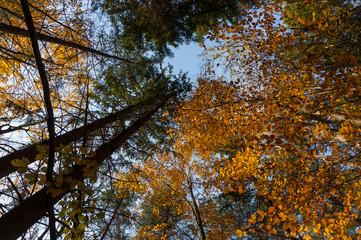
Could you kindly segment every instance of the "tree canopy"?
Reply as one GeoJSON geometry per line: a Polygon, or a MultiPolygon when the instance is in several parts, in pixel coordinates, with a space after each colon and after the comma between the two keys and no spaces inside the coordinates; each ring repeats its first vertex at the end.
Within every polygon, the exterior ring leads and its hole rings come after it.
{"type": "Polygon", "coordinates": [[[123,173],[118,188],[121,193],[125,189],[143,196],[148,208],[152,205],[154,217],[164,216],[167,205],[178,210],[176,214],[168,214],[157,226],[154,222],[139,228],[140,239],[174,238],[172,234],[183,234],[183,239],[229,239],[237,237],[247,239],[358,239],[360,232],[360,95],[360,69],[358,49],[347,37],[358,35],[359,23],[354,21],[358,6],[351,2],[338,2],[333,4],[305,1],[296,5],[299,11],[292,13],[290,3],[286,5],[281,1],[276,1],[271,4],[259,4],[255,7],[241,6],[244,15],[249,17],[235,24],[226,23],[216,27],[216,33],[209,33],[209,39],[218,41],[207,50],[210,56],[196,87],[186,101],[179,105],[175,124],[169,134],[175,143],[172,147],[173,154],[163,154],[136,167],[134,173],[123,173]],[[162,195],[165,199],[148,203],[149,199],[157,198],[164,188],[168,193],[162,195]],[[216,72],[222,72],[230,77],[219,77],[216,72]],[[281,21],[284,17],[288,21],[288,25],[281,21]]]}
{"type": "MultiPolygon", "coordinates": [[[[128,61],[128,55],[115,51],[100,50],[93,47],[96,35],[91,34],[93,24],[90,10],[83,6],[83,2],[66,1],[30,2],[23,0],[1,2],[1,64],[2,113],[1,118],[1,177],[2,209],[0,239],[15,239],[22,236],[28,238],[43,238],[48,235],[52,239],[59,237],[67,239],[98,238],[97,233],[86,231],[86,226],[90,227],[91,223],[100,225],[104,237],[108,231],[107,227],[95,219],[117,213],[105,212],[96,203],[97,198],[105,197],[111,189],[102,188],[103,183],[112,181],[111,174],[106,174],[108,166],[126,164],[120,160],[115,161],[113,157],[119,155],[122,145],[127,153],[135,155],[138,148],[131,144],[148,138],[148,145],[156,141],[154,137],[161,136],[162,123],[157,119],[163,115],[158,110],[164,107],[170,99],[174,100],[182,94],[187,85],[184,74],[178,77],[157,68],[153,61],[141,60],[146,56],[139,56],[128,61]],[[118,101],[118,106],[111,108],[103,106],[109,103],[104,96],[100,102],[93,97],[105,78],[101,73],[117,63],[119,80],[123,77],[124,95],[119,91],[113,90],[113,101],[118,101]],[[145,68],[145,73],[137,77],[129,70],[141,72],[145,68]],[[125,82],[137,79],[137,84],[127,86],[125,82]]],[[[115,83],[106,82],[109,88],[115,87],[115,83]]],[[[105,199],[98,204],[106,204],[105,199]]],[[[114,211],[120,211],[118,206],[114,211]]]]}
{"type": "Polygon", "coordinates": [[[235,23],[241,16],[242,9],[236,7],[243,2],[247,2],[247,4],[253,4],[253,1],[235,0],[230,1],[208,0],[193,1],[189,0],[178,1],[160,0],[155,0],[139,1],[135,0],[127,1],[120,0],[116,1],[109,0],[105,0],[93,4],[97,8],[102,8],[110,17],[112,23],[121,33],[119,40],[122,44],[128,50],[141,47],[145,45],[162,54],[166,55],[170,54],[169,46],[175,46],[192,41],[202,41],[204,34],[214,26],[226,21],[235,23]]]}
{"type": "Polygon", "coordinates": [[[0,239],[57,239],[306,239],[360,239],[361,229],[361,177],[360,153],[361,119],[360,111],[361,81],[359,34],[360,30],[360,6],[358,1],[182,1],[105,1],[94,4],[90,11],[84,2],[58,0],[34,2],[12,0],[0,2],[0,39],[1,88],[0,147],[1,198],[0,239]],[[171,66],[165,66],[163,60],[169,48],[187,41],[200,40],[202,35],[211,42],[205,46],[205,63],[191,91],[186,74],[174,74],[171,66]],[[93,23],[96,7],[100,7],[111,23],[93,23]]]}

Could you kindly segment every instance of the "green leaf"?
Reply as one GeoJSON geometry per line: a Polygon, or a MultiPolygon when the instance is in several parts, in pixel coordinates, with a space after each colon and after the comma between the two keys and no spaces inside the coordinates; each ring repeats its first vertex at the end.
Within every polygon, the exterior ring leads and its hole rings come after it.
{"type": "Polygon", "coordinates": [[[101,219],[104,218],[105,214],[103,212],[99,212],[96,214],[97,218],[101,219]]]}
{"type": "Polygon", "coordinates": [[[39,153],[46,153],[47,151],[44,145],[37,145],[36,148],[39,153]]]}
{"type": "Polygon", "coordinates": [[[28,173],[24,175],[25,178],[29,180],[35,180],[36,178],[35,174],[31,173],[28,173]]]}

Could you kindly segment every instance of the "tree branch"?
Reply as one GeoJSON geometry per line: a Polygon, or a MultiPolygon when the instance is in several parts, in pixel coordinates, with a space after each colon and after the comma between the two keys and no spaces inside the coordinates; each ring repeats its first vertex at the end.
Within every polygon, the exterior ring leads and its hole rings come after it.
{"type": "MultiPolygon", "coordinates": [[[[119,60],[125,63],[133,63],[132,61],[125,59],[112,55],[102,52],[92,48],[88,47],[75,43],[64,40],[44,34],[40,33],[36,33],[36,35],[37,39],[43,41],[58,44],[69,47],[74,48],[99,55],[105,57],[114,59],[119,60]]],[[[27,30],[17,27],[9,25],[2,23],[0,23],[0,31],[11,34],[24,37],[29,37],[29,33],[27,30]]]]}

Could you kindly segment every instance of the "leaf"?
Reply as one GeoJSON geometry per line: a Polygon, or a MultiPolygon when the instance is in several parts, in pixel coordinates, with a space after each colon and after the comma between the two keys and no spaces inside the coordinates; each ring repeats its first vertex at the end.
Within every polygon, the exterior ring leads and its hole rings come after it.
{"type": "Polygon", "coordinates": [[[83,222],[82,224],[80,224],[77,228],[78,230],[83,231],[85,230],[86,226],[83,222]]]}
{"type": "Polygon", "coordinates": [[[14,167],[25,167],[27,166],[27,162],[22,159],[14,159],[16,160],[12,160],[11,163],[14,167]]]}
{"type": "Polygon", "coordinates": [[[41,152],[43,153],[38,153],[35,158],[37,160],[41,160],[45,159],[48,155],[47,153],[41,152]]]}
{"type": "Polygon", "coordinates": [[[29,180],[35,180],[36,178],[35,174],[31,173],[28,173],[24,175],[25,178],[29,180]]]}
{"type": "Polygon", "coordinates": [[[27,165],[26,167],[21,167],[16,171],[20,174],[23,174],[28,171],[27,165]]]}
{"type": "Polygon", "coordinates": [[[57,176],[59,177],[55,178],[54,183],[55,183],[55,187],[60,188],[62,186],[64,178],[63,180],[63,176],[59,175],[61,176],[57,176]]]}
{"type": "Polygon", "coordinates": [[[44,185],[46,182],[46,175],[44,174],[39,174],[38,176],[40,180],[39,179],[39,184],[42,185],[44,185]]]}
{"type": "Polygon", "coordinates": [[[43,145],[37,145],[36,148],[39,153],[47,153],[47,150],[45,146],[43,145]]]}
{"type": "Polygon", "coordinates": [[[82,147],[80,150],[80,151],[84,156],[87,155],[88,151],[89,150],[85,147],[82,147]]]}
{"type": "Polygon", "coordinates": [[[237,237],[241,238],[243,235],[243,231],[239,230],[236,230],[235,232],[237,236],[237,237]]]}
{"type": "Polygon", "coordinates": [[[297,21],[303,24],[305,24],[305,22],[302,18],[298,16],[297,19],[297,21]]]}
{"type": "Polygon", "coordinates": [[[103,219],[105,215],[103,212],[98,212],[96,215],[97,218],[99,219],[103,219]]]}

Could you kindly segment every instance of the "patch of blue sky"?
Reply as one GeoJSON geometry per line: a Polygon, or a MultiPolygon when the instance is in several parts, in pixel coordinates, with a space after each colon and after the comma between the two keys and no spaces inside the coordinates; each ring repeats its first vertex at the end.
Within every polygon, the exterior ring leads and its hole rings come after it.
{"type": "Polygon", "coordinates": [[[164,62],[173,66],[173,74],[177,74],[180,72],[187,72],[190,79],[192,83],[195,83],[200,72],[202,64],[201,56],[203,49],[198,43],[192,43],[188,44],[184,44],[176,48],[172,47],[171,49],[174,54],[173,58],[167,57],[164,62]]]}

